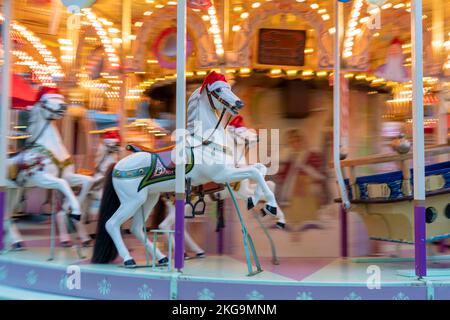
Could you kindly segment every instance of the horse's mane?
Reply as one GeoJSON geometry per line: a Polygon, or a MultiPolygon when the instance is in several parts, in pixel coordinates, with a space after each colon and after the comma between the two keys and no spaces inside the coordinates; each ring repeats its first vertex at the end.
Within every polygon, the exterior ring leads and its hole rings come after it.
{"type": "Polygon", "coordinates": [[[197,88],[192,94],[188,100],[187,115],[187,129],[191,134],[194,133],[194,122],[199,118],[198,115],[199,109],[198,107],[199,101],[201,97],[200,88],[197,88]]]}
{"type": "Polygon", "coordinates": [[[30,135],[34,135],[36,131],[38,128],[37,123],[38,125],[41,114],[40,116],[40,109],[38,105],[36,103],[31,109],[29,112],[28,124],[27,131],[30,135]]]}

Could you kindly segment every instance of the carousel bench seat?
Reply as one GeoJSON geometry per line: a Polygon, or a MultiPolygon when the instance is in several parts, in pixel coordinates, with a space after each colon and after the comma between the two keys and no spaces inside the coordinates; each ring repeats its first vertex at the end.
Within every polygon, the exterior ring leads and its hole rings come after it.
{"type": "MultiPolygon", "coordinates": [[[[379,201],[392,200],[402,200],[410,197],[410,195],[403,192],[403,173],[399,171],[392,172],[360,177],[356,178],[356,186],[359,192],[359,198],[352,194],[352,190],[348,178],[345,181],[350,197],[354,201],[375,200],[379,201]]],[[[425,170],[427,192],[428,191],[446,190],[450,188],[450,161],[426,166],[425,170]]],[[[410,183],[413,187],[413,172],[411,168],[411,176],[410,183]]]]}

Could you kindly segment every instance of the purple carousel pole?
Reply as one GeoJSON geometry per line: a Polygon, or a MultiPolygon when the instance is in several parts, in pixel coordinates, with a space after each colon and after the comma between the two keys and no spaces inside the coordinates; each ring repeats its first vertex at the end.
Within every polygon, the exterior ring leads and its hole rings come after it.
{"type": "Polygon", "coordinates": [[[424,122],[423,89],[423,59],[422,26],[422,0],[413,0],[411,10],[412,58],[412,98],[413,120],[413,159],[414,181],[414,223],[415,235],[414,239],[415,247],[415,269],[416,275],[420,278],[427,275],[426,264],[426,236],[425,213],[425,200],[426,196],[425,189],[425,171],[424,138],[424,122]]]}
{"type": "Polygon", "coordinates": [[[341,68],[340,53],[342,33],[341,30],[343,24],[342,20],[343,6],[342,0],[335,2],[335,27],[334,50],[334,73],[333,96],[333,159],[335,172],[342,200],[342,204],[340,210],[341,242],[341,256],[345,258],[348,256],[348,240],[347,209],[350,205],[340,163],[341,145],[341,123],[340,119],[341,115],[340,76],[341,68]]]}
{"type": "Polygon", "coordinates": [[[2,27],[3,49],[4,55],[3,59],[2,76],[1,100],[0,117],[0,250],[4,249],[4,221],[6,206],[7,164],[8,141],[9,121],[9,113],[11,101],[10,94],[10,53],[11,49],[10,36],[11,6],[11,0],[3,0],[3,15],[4,19],[2,27]]]}
{"type": "Polygon", "coordinates": [[[175,198],[176,219],[175,222],[175,268],[180,272],[184,266],[184,224],[185,194],[185,157],[186,153],[185,148],[186,94],[186,75],[185,71],[186,59],[186,0],[178,0],[177,5],[177,51],[176,68],[177,72],[176,89],[176,127],[177,131],[176,138],[176,175],[175,198]]]}

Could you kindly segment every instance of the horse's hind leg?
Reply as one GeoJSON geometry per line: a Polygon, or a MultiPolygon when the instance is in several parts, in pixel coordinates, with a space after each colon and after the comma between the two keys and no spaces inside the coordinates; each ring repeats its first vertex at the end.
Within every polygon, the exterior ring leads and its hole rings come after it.
{"type": "Polygon", "coordinates": [[[120,226],[133,216],[138,209],[144,204],[146,199],[138,198],[133,199],[126,199],[126,201],[122,201],[120,206],[110,219],[106,222],[105,227],[107,231],[111,237],[117,250],[119,254],[122,258],[125,264],[129,261],[130,264],[134,264],[134,261],[131,256],[123,240],[121,233],[120,226]]]}
{"type": "Polygon", "coordinates": [[[159,193],[155,194],[149,194],[147,201],[143,204],[141,208],[134,213],[131,229],[131,232],[143,243],[147,250],[153,254],[153,250],[155,248],[156,258],[161,264],[163,259],[166,258],[162,253],[156,246],[153,242],[149,240],[144,230],[145,226],[145,222],[151,213],[153,208],[159,200],[159,193]]]}

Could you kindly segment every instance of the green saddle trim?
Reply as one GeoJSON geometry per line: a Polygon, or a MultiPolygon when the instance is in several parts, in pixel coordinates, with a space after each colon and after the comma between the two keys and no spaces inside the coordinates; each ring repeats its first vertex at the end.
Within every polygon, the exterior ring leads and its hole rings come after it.
{"type": "MultiPolygon", "coordinates": [[[[175,179],[175,169],[170,169],[165,166],[163,162],[160,158],[157,153],[152,153],[152,162],[150,169],[141,181],[138,187],[138,192],[144,188],[152,184],[156,183],[170,180],[175,179]],[[173,172],[173,173],[154,178],[153,175],[155,171],[157,162],[158,160],[163,167],[167,170],[173,172]]],[[[189,173],[194,167],[194,153],[192,148],[189,148],[190,152],[188,154],[188,162],[185,167],[185,174],[189,173]]]]}
{"type": "MultiPolygon", "coordinates": [[[[175,169],[166,167],[157,153],[151,153],[151,166],[130,170],[122,170],[114,169],[112,174],[114,178],[125,179],[132,179],[136,178],[143,177],[138,187],[138,192],[149,185],[173,179],[175,178],[175,169]],[[158,161],[159,159],[159,164],[163,166],[166,171],[174,173],[162,175],[159,177],[153,177],[158,161]]],[[[193,169],[194,165],[194,156],[193,149],[189,148],[190,152],[188,154],[188,162],[185,168],[185,172],[188,173],[193,169]]]]}

